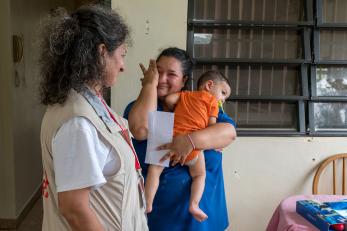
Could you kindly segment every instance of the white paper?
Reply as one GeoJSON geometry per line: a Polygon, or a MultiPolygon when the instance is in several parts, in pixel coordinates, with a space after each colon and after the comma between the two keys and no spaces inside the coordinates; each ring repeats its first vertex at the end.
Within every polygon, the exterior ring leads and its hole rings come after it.
{"type": "Polygon", "coordinates": [[[157,150],[158,146],[172,142],[173,133],[174,117],[174,113],[166,112],[162,112],[156,111],[154,112],[149,112],[148,119],[148,136],[145,163],[168,167],[170,161],[169,159],[162,162],[159,161],[164,155],[168,153],[169,150],[157,150]]]}

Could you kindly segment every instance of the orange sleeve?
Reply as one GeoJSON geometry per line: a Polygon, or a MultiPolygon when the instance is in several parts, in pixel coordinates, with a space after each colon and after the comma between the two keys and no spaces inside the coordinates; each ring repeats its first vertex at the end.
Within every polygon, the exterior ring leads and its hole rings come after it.
{"type": "Polygon", "coordinates": [[[217,119],[219,111],[218,104],[214,97],[213,98],[213,99],[211,103],[211,106],[210,117],[216,117],[217,119]]]}

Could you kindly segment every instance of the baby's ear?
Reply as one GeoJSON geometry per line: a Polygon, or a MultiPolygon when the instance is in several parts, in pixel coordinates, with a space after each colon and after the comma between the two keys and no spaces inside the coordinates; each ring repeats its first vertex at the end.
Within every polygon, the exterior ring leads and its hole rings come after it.
{"type": "Polygon", "coordinates": [[[209,91],[210,89],[211,91],[212,86],[213,88],[214,82],[211,80],[207,80],[209,81],[206,81],[204,85],[205,85],[205,89],[209,91]]]}

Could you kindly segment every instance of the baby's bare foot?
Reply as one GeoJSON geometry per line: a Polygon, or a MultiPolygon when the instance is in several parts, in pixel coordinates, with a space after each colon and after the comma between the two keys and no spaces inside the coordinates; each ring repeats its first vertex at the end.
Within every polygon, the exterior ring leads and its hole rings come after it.
{"type": "Polygon", "coordinates": [[[201,222],[207,219],[209,217],[196,205],[190,205],[189,210],[189,211],[193,216],[194,218],[200,222],[201,222]]]}

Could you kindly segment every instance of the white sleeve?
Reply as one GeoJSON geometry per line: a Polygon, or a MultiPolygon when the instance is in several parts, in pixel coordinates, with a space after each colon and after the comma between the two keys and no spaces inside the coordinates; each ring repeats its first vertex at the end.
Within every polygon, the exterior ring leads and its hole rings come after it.
{"type": "Polygon", "coordinates": [[[89,187],[96,187],[107,182],[103,174],[103,168],[107,158],[100,158],[97,151],[101,141],[98,138],[97,132],[95,128],[87,119],[80,117],[76,117],[66,122],[58,131],[52,142],[52,151],[55,176],[55,180],[57,188],[57,192],[60,192],[89,187]]]}

